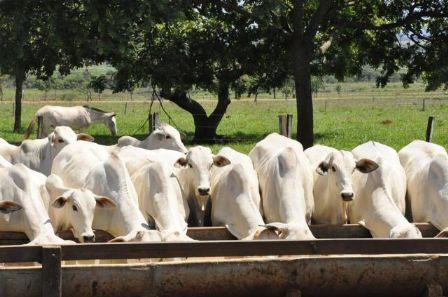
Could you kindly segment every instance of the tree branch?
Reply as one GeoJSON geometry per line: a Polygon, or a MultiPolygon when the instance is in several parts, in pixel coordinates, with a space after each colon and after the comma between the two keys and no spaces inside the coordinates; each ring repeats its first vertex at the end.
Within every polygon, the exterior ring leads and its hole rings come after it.
{"type": "Polygon", "coordinates": [[[306,30],[305,34],[309,40],[310,40],[314,39],[320,24],[321,24],[323,20],[328,14],[333,7],[333,3],[334,4],[332,0],[320,0],[318,8],[312,16],[308,26],[306,30]]]}

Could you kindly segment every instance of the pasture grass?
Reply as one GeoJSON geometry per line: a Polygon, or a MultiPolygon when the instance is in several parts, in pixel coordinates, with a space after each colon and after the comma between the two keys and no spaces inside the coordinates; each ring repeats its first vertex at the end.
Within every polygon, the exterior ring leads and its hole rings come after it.
{"type": "MultiPolygon", "coordinates": [[[[428,116],[433,114],[436,118],[433,141],[448,149],[448,122],[446,117],[448,110],[448,106],[442,105],[427,105],[426,111],[421,111],[421,105],[398,106],[392,105],[375,105],[341,104],[331,104],[326,109],[319,103],[315,108],[315,136],[316,142],[341,149],[352,150],[355,146],[370,140],[374,140],[388,145],[398,150],[415,139],[424,139],[428,116]]],[[[293,100],[260,101],[256,104],[250,101],[243,101],[233,100],[218,129],[218,134],[226,136],[221,143],[209,145],[215,153],[223,146],[227,145],[247,154],[255,143],[271,132],[278,131],[278,115],[289,113],[294,115],[293,127],[295,131],[297,117],[295,104],[293,100]]],[[[100,103],[96,102],[91,105],[93,106],[117,113],[118,131],[120,135],[133,135],[140,139],[146,137],[149,123],[145,123],[149,110],[149,103],[128,103],[127,115],[124,114],[124,102],[116,102],[100,103]]],[[[164,106],[176,126],[188,135],[187,145],[193,145],[192,140],[194,132],[193,118],[187,113],[170,102],[165,102],[164,106]]],[[[12,111],[12,104],[0,104],[0,137],[12,143],[20,143],[23,134],[12,133],[13,120],[12,111]]],[[[111,137],[106,127],[102,125],[96,125],[89,128],[87,132],[96,138],[97,142],[104,144],[114,144],[118,138],[111,137]]],[[[24,131],[37,109],[44,104],[23,104],[23,116],[22,123],[24,131]]],[[[152,112],[159,112],[162,122],[170,122],[158,103],[153,103],[152,112]]],[[[215,102],[209,101],[202,103],[209,113],[214,107],[215,102]]],[[[63,105],[74,105],[70,101],[63,105]]]]}

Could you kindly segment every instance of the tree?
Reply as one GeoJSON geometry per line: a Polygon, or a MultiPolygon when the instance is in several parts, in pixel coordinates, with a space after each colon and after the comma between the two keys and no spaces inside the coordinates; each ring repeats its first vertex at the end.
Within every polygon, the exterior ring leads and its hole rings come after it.
{"type": "Polygon", "coordinates": [[[92,90],[98,94],[98,99],[100,99],[103,92],[107,87],[107,79],[105,75],[101,75],[97,76],[93,76],[89,84],[89,88],[94,89],[92,90]]]}
{"type": "Polygon", "coordinates": [[[132,65],[116,66],[118,70],[116,77],[118,81],[117,86],[123,89],[140,81],[150,81],[154,89],[158,90],[161,97],[171,101],[192,115],[195,125],[194,140],[198,142],[213,142],[217,137],[217,128],[231,101],[229,94],[231,87],[235,87],[244,75],[250,75],[256,67],[257,47],[254,43],[256,36],[252,34],[254,30],[246,20],[242,20],[236,15],[224,12],[222,6],[211,0],[197,5],[185,7],[183,16],[173,19],[167,23],[159,23],[149,32],[141,51],[137,53],[137,58],[132,65]],[[189,91],[195,88],[210,91],[217,95],[217,103],[213,111],[209,114],[201,104],[189,96],[189,91]]]}
{"type": "Polygon", "coordinates": [[[125,64],[135,42],[143,36],[136,34],[136,29],[145,30],[152,25],[153,12],[158,13],[158,9],[166,8],[169,1],[148,2],[143,0],[130,2],[118,0],[102,1],[77,0],[71,1],[40,0],[6,0],[0,2],[0,73],[8,74],[15,78],[16,92],[15,98],[16,104],[15,114],[14,131],[19,132],[21,128],[21,104],[23,83],[28,73],[34,74],[40,79],[48,79],[56,69],[63,75],[67,75],[71,69],[89,64],[100,63],[107,60],[119,61],[125,64]]]}
{"type": "MultiPolygon", "coordinates": [[[[426,73],[426,77],[442,77],[437,72],[425,67],[424,59],[428,54],[438,61],[440,57],[416,45],[405,45],[398,37],[402,35],[418,35],[420,40],[425,39],[431,43],[445,33],[447,28],[448,4],[446,0],[438,1],[427,0],[417,1],[365,1],[321,0],[305,1],[301,0],[281,1],[248,1],[243,2],[229,1],[222,1],[225,9],[239,14],[257,24],[258,34],[266,47],[271,47],[275,55],[270,55],[269,67],[260,67],[258,76],[270,77],[272,72],[277,79],[286,79],[290,73],[294,78],[298,117],[297,136],[306,149],[313,144],[313,127],[312,76],[333,75],[341,81],[345,76],[360,74],[363,65],[370,65],[375,68],[381,68],[381,75],[378,79],[378,85],[383,86],[387,83],[391,75],[403,66],[409,65],[410,57],[414,58],[410,73],[403,78],[410,82],[415,75],[426,73]]],[[[265,80],[267,84],[271,84],[273,80],[265,80]]]]}
{"type": "Polygon", "coordinates": [[[11,75],[14,79],[16,91],[15,92],[15,114],[14,131],[19,132],[21,128],[21,113],[23,86],[27,73],[33,72],[42,77],[50,75],[54,70],[58,61],[57,45],[52,34],[53,31],[48,21],[50,9],[49,4],[44,1],[0,1],[0,73],[11,75]]]}

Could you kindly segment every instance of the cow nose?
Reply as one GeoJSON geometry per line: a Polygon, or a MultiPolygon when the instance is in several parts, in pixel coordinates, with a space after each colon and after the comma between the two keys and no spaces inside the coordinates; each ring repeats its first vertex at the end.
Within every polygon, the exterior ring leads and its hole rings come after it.
{"type": "Polygon", "coordinates": [[[95,242],[95,235],[91,235],[87,236],[83,236],[84,243],[85,242],[95,242]]]}
{"type": "Polygon", "coordinates": [[[198,189],[199,194],[203,196],[208,195],[209,195],[210,188],[200,187],[198,189]]]}
{"type": "Polygon", "coordinates": [[[353,200],[353,196],[354,196],[353,192],[343,192],[342,191],[341,196],[343,200],[344,201],[348,202],[353,200]]]}

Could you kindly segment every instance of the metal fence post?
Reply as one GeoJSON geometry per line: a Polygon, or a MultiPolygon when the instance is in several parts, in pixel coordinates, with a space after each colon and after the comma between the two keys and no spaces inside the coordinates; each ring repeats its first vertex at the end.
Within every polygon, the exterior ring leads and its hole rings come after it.
{"type": "Polygon", "coordinates": [[[42,266],[41,273],[42,297],[62,297],[62,285],[61,252],[61,246],[42,246],[42,266]]]}

